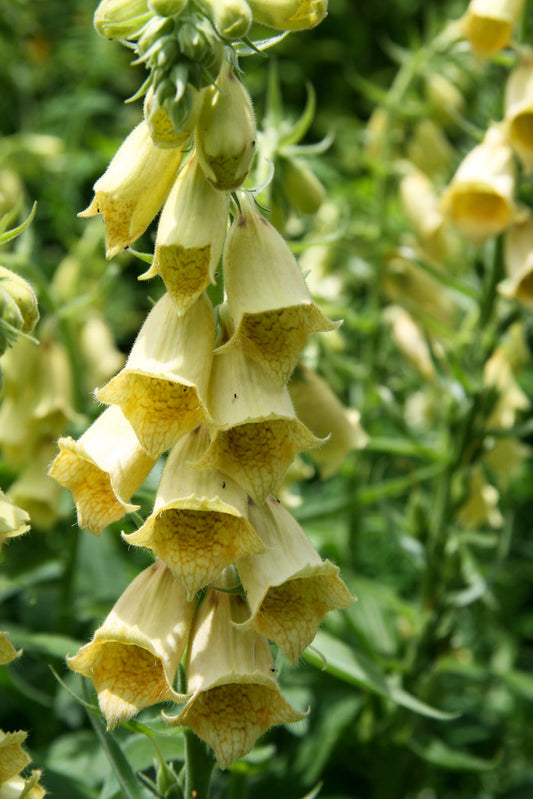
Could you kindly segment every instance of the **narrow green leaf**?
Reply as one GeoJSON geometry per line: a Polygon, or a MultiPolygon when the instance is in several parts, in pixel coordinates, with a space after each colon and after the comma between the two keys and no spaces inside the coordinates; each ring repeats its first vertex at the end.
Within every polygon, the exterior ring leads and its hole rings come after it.
{"type": "Polygon", "coordinates": [[[412,751],[424,760],[439,767],[454,771],[470,771],[481,772],[493,769],[497,764],[499,758],[492,760],[487,760],[463,751],[453,749],[437,738],[434,738],[429,741],[420,742],[413,740],[409,741],[407,745],[412,751]]]}
{"type": "Polygon", "coordinates": [[[285,147],[297,144],[304,136],[307,132],[313,120],[316,109],[316,95],[312,85],[310,82],[306,83],[307,95],[307,99],[305,107],[300,117],[287,134],[280,138],[280,147],[285,147]]]}
{"type": "Polygon", "coordinates": [[[37,206],[37,202],[34,202],[30,213],[26,220],[16,227],[12,229],[7,231],[0,236],[0,245],[4,244],[10,241],[18,236],[32,221],[35,215],[36,210],[37,206]]]}

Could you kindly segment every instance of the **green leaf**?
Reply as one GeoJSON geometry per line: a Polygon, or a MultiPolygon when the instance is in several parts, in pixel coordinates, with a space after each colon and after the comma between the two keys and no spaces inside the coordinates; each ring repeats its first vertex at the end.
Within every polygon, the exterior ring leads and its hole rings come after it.
{"type": "Polygon", "coordinates": [[[31,223],[35,215],[37,204],[38,203],[34,202],[30,213],[26,220],[16,227],[12,229],[7,231],[0,236],[0,245],[4,244],[10,241],[15,238],[24,231],[27,226],[31,223]]]}
{"type": "Polygon", "coordinates": [[[413,740],[409,741],[407,745],[414,753],[424,760],[439,767],[454,771],[470,771],[481,772],[491,770],[497,765],[499,758],[492,760],[487,760],[463,751],[453,749],[437,738],[434,738],[423,743],[413,740]]]}
{"type": "Polygon", "coordinates": [[[327,672],[350,684],[363,688],[381,696],[387,698],[408,709],[421,715],[440,720],[448,720],[456,718],[458,714],[442,711],[423,702],[407,692],[386,676],[372,660],[360,652],[324,631],[320,629],[313,643],[313,649],[307,649],[303,656],[310,664],[327,672]]]}

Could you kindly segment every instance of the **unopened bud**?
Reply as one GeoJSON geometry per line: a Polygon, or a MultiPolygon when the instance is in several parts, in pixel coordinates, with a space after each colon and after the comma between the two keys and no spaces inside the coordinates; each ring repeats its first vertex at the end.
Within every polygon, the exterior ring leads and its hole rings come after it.
{"type": "Polygon", "coordinates": [[[287,159],[283,164],[283,179],[285,191],[290,202],[299,212],[306,214],[313,214],[317,212],[323,202],[325,195],[325,190],[323,186],[316,176],[299,160],[295,159],[287,159]]]}
{"type": "Polygon", "coordinates": [[[185,9],[188,4],[188,0],[148,0],[148,5],[154,14],[164,17],[177,16],[185,9]]]}
{"type": "Polygon", "coordinates": [[[39,314],[36,296],[30,284],[21,277],[7,268],[0,266],[0,302],[2,306],[2,317],[15,327],[25,333],[31,333],[39,320],[39,314]]]}
{"type": "Polygon", "coordinates": [[[102,0],[96,10],[94,17],[94,24],[98,33],[106,39],[123,39],[128,38],[138,32],[145,23],[149,20],[151,15],[147,0],[102,0]]]}
{"type": "Polygon", "coordinates": [[[308,30],[319,24],[327,14],[327,0],[248,0],[254,21],[263,25],[281,30],[308,30]]]}
{"type": "Polygon", "coordinates": [[[208,14],[212,20],[218,32],[225,38],[232,40],[240,39],[247,35],[252,22],[252,16],[249,4],[244,0],[203,0],[202,4],[208,14]]]}

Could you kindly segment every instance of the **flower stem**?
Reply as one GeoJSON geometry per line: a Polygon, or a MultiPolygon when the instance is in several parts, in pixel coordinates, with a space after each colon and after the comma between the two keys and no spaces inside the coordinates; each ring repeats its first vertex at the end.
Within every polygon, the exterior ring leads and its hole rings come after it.
{"type": "Polygon", "coordinates": [[[185,779],[185,799],[208,799],[209,795],[209,787],[212,773],[215,762],[214,756],[210,748],[193,733],[190,729],[186,729],[184,734],[185,738],[185,756],[186,760],[185,765],[186,772],[185,779]]]}

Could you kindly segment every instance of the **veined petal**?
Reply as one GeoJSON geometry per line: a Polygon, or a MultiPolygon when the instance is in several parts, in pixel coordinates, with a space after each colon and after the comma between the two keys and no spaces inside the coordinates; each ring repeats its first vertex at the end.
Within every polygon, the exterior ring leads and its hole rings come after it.
{"type": "Polygon", "coordinates": [[[194,613],[194,602],[188,602],[182,585],[162,561],[158,561],[136,577],[119,599],[101,627],[96,632],[92,641],[81,648],[75,656],[66,658],[70,669],[91,678],[98,694],[98,701],[110,729],[134,716],[143,708],[166,700],[184,701],[185,697],[175,692],[172,686],[175,673],[186,647],[194,613]]]}
{"type": "Polygon", "coordinates": [[[245,631],[235,628],[247,614],[246,605],[240,597],[210,589],[197,611],[187,658],[188,690],[192,695],[182,712],[175,716],[163,715],[166,722],[175,725],[187,725],[214,749],[220,768],[226,768],[252,749],[257,739],[273,725],[301,720],[304,716],[289,705],[282,696],[275,678],[272,657],[266,639],[252,631],[245,631]]]}
{"type": "Polygon", "coordinates": [[[0,786],[6,781],[15,776],[32,761],[22,746],[28,734],[24,731],[10,732],[5,732],[0,729],[0,786]]]}
{"type": "Polygon", "coordinates": [[[173,444],[183,434],[210,420],[204,401],[207,391],[215,334],[215,324],[212,306],[206,295],[202,294],[188,310],[181,315],[169,294],[165,294],[153,307],[139,333],[123,370],[95,394],[104,403],[118,405],[134,429],[141,445],[150,456],[156,458],[173,444]]]}
{"type": "Polygon", "coordinates": [[[76,443],[71,437],[59,439],[60,453],[52,463],[49,473],[58,483],[72,491],[77,510],[79,526],[98,536],[107,525],[140,507],[129,503],[131,497],[144,481],[155,464],[155,459],[150,457],[141,447],[133,430],[120,408],[113,406],[104,411],[76,443]]]}
{"type": "Polygon", "coordinates": [[[355,600],[339,576],[339,569],[328,560],[323,561],[295,519],[271,496],[261,507],[251,504],[249,510],[250,521],[269,549],[264,554],[247,556],[238,563],[237,569],[251,609],[251,616],[241,625],[243,629],[253,629],[275,642],[293,663],[311,642],[326,612],[335,609],[349,607],[355,600]]]}
{"type": "Polygon", "coordinates": [[[171,451],[163,472],[154,507],[154,512],[139,530],[123,537],[129,544],[148,547],[169,566],[175,575],[182,579],[191,600],[198,589],[208,584],[226,567],[247,553],[264,551],[264,545],[246,519],[247,495],[231,479],[214,470],[199,471],[189,465],[203,454],[209,443],[207,430],[199,429],[183,437],[171,451]]]}
{"type": "Polygon", "coordinates": [[[195,464],[202,469],[217,469],[231,477],[259,504],[278,488],[287,469],[297,452],[324,443],[297,419],[286,387],[280,387],[273,378],[236,346],[219,350],[214,354],[209,393],[208,406],[214,420],[212,441],[204,456],[195,464]]]}
{"type": "Polygon", "coordinates": [[[180,311],[190,306],[210,283],[215,283],[215,270],[221,257],[228,216],[228,198],[209,184],[198,163],[198,158],[194,154],[181,171],[164,205],[159,224],[153,263],[148,271],[141,275],[139,279],[147,279],[159,274],[180,311]]]}
{"type": "Polygon", "coordinates": [[[175,178],[181,162],[182,148],[160,149],[153,143],[147,123],[143,120],[129,135],[122,144],[104,173],[94,185],[94,199],[86,210],[80,213],[80,217],[89,217],[99,214],[103,216],[106,234],[106,257],[111,258],[141,235],[158,212],[175,178]]]}
{"type": "Polygon", "coordinates": [[[333,322],[326,318],[311,298],[301,271],[290,249],[278,231],[257,211],[251,198],[242,195],[242,213],[235,220],[228,234],[224,250],[224,275],[229,307],[235,328],[234,336],[226,346],[240,345],[282,384],[286,383],[311,332],[329,332],[339,326],[341,322],[333,322]]]}

